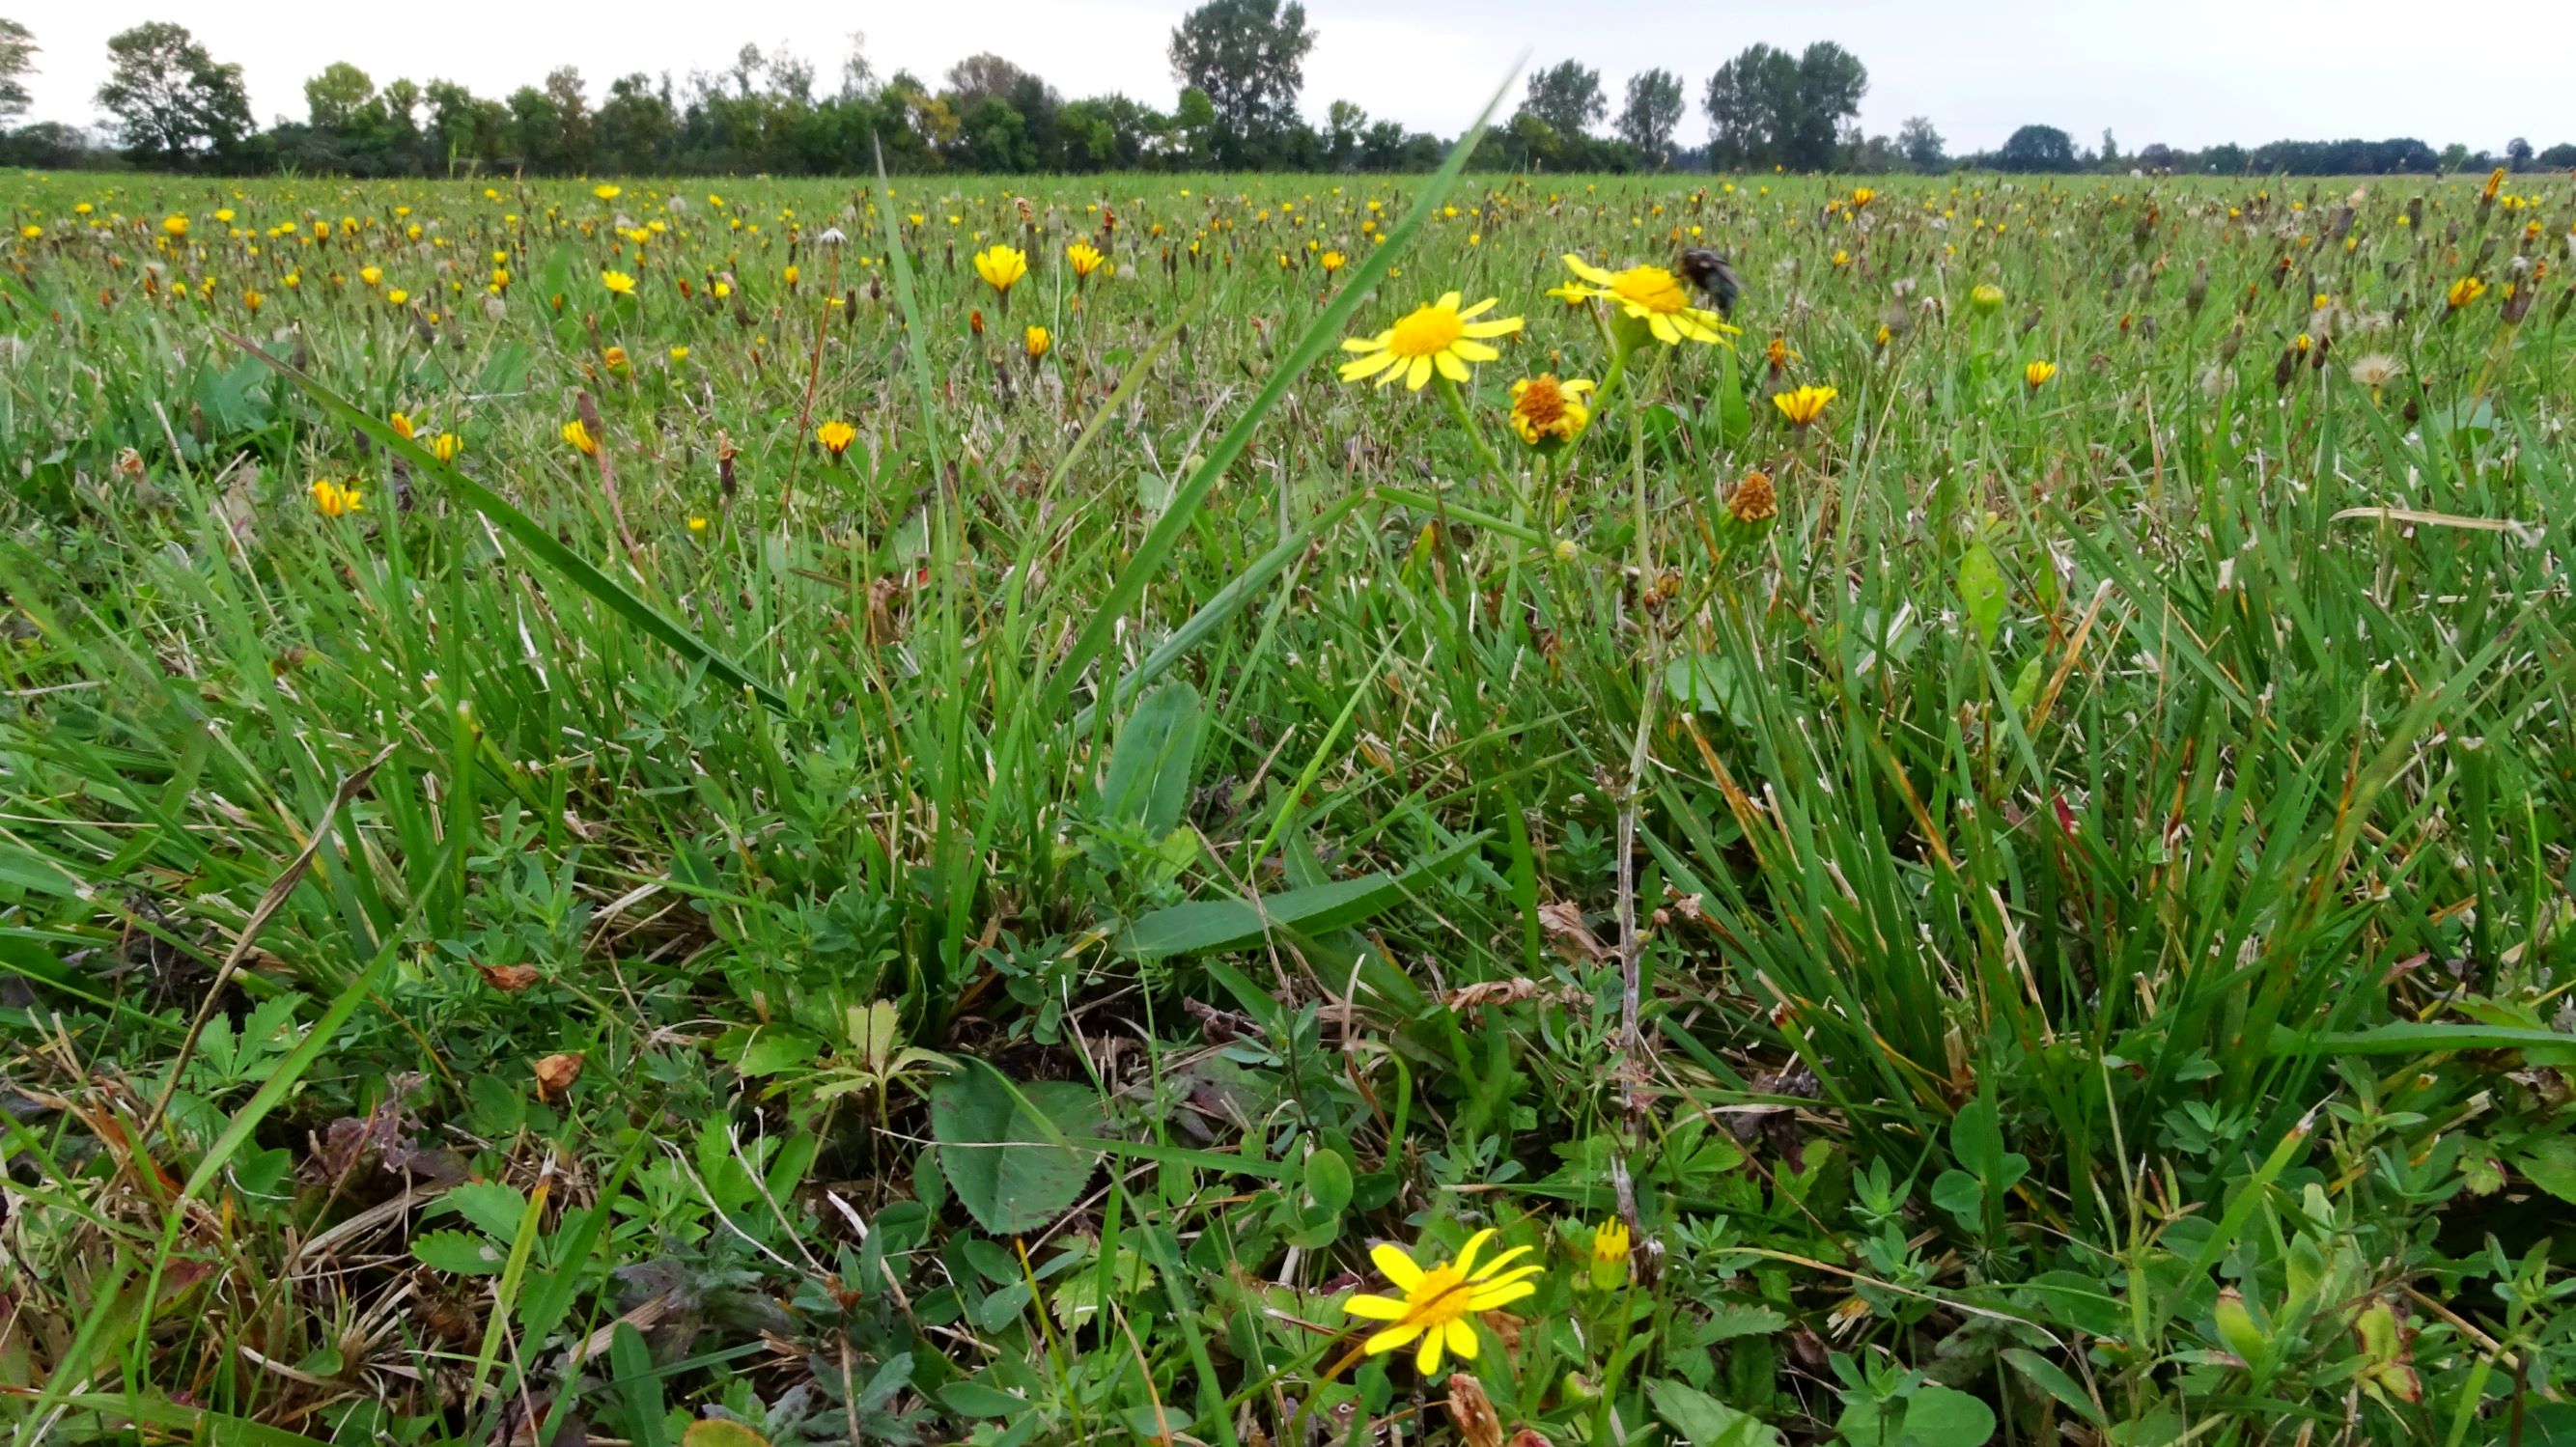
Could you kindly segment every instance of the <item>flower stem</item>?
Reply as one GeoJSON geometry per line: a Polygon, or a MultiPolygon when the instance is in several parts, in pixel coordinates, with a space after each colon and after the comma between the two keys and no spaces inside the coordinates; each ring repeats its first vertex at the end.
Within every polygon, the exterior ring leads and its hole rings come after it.
{"type": "Polygon", "coordinates": [[[1447,376],[1436,376],[1435,384],[1448,408],[1473,445],[1489,476],[1499,486],[1504,478],[1504,469],[1498,457],[1486,442],[1465,405],[1462,395],[1456,385],[1447,376]]]}

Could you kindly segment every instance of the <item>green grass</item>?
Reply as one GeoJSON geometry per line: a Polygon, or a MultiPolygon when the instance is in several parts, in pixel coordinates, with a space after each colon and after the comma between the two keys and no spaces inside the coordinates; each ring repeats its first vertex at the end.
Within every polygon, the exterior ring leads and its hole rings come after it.
{"type": "Polygon", "coordinates": [[[1367,1248],[1392,1241],[1429,1266],[1489,1226],[1544,1267],[1535,1294],[1478,1321],[1473,1375],[1502,1424],[1562,1443],[2540,1441],[2571,1430],[2569,1268],[2574,624],[2563,559],[2576,498],[2569,182],[1999,181],[1615,178],[1430,178],[766,181],[677,188],[14,177],[0,350],[0,1006],[9,1200],[0,1228],[0,1418],[19,1439],[456,1441],[809,1442],[1311,1441],[1458,1435],[1448,1374],[1365,1351],[1348,1295],[1392,1290],[1367,1248]],[[1694,241],[1727,249],[1745,283],[1735,349],[1626,343],[1557,258],[1664,265],[1694,241]],[[1456,395],[1339,382],[1334,350],[1452,289],[1527,321],[1456,395]],[[1586,433],[1541,461],[1506,426],[1513,378],[1611,377],[1586,433]],[[1029,255],[1005,303],[971,264],[997,240],[1029,255]],[[1769,399],[1800,383],[1838,389],[1804,430],[1769,399]],[[1078,281],[1064,247],[1089,238],[1116,270],[1078,281]],[[1589,1255],[1607,1220],[1634,1230],[1627,1261],[1589,1255]],[[324,516],[313,482],[358,488],[359,511],[324,516]]]}

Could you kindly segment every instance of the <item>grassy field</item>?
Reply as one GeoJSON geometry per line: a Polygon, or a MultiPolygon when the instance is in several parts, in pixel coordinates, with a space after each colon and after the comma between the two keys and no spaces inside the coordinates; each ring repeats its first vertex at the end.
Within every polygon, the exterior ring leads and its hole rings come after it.
{"type": "Polygon", "coordinates": [[[2576,515],[2576,187],[2564,176],[2358,182],[1443,176],[362,185],[33,175],[0,178],[0,1101],[0,1418],[17,1440],[472,1443],[1646,1443],[2537,1443],[2575,1435],[2575,732],[2567,519],[2576,515]],[[1667,271],[1693,245],[1732,257],[1735,332],[1667,271]]]}

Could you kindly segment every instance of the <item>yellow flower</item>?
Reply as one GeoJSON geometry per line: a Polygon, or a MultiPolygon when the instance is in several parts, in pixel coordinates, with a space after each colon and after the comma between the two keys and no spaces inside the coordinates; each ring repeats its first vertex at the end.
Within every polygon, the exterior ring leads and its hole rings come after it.
{"type": "Polygon", "coordinates": [[[1024,331],[1024,347],[1029,360],[1033,363],[1046,355],[1051,346],[1051,338],[1046,328],[1038,325],[1030,325],[1024,331]]]}
{"type": "Polygon", "coordinates": [[[1004,245],[996,244],[975,254],[972,262],[978,275],[998,293],[1006,296],[1011,287],[1024,277],[1028,270],[1026,256],[1021,250],[1004,245]]]}
{"type": "Polygon", "coordinates": [[[368,265],[361,268],[359,275],[360,280],[366,285],[372,288],[380,283],[383,275],[381,269],[373,265],[368,265]]]}
{"type": "Polygon", "coordinates": [[[1461,311],[1461,294],[1453,291],[1417,309],[1375,337],[1345,339],[1343,350],[1364,355],[1340,365],[1339,376],[1347,382],[1376,377],[1382,387],[1402,377],[1409,389],[1419,390],[1435,371],[1453,383],[1469,380],[1468,363],[1496,360],[1501,354],[1483,340],[1518,332],[1524,323],[1519,316],[1480,322],[1473,319],[1495,305],[1492,297],[1461,311]]]}
{"type": "Polygon", "coordinates": [[[185,237],[189,233],[190,223],[186,215],[172,214],[165,217],[161,227],[167,235],[173,238],[185,237]]]}
{"type": "Polygon", "coordinates": [[[620,345],[610,345],[603,350],[602,361],[605,368],[613,374],[622,376],[629,370],[630,360],[627,351],[620,345]]]}
{"type": "Polygon", "coordinates": [[[1831,255],[1831,264],[1837,268],[1847,267],[1852,259],[1847,249],[1838,249],[1831,255]]]}
{"type": "Polygon", "coordinates": [[[1856,208],[1867,206],[1876,197],[1873,189],[1866,187],[1855,187],[1850,196],[1851,205],[1856,208]]]}
{"type": "Polygon", "coordinates": [[[1973,288],[1970,294],[1971,303],[1980,310],[1992,311],[2001,307],[2005,299],[2005,294],[2000,286],[1990,283],[1980,283],[1973,288]]]}
{"type": "Polygon", "coordinates": [[[452,462],[462,451],[462,441],[456,434],[442,432],[433,441],[431,447],[432,454],[441,462],[452,462]]]}
{"type": "Polygon", "coordinates": [[[414,424],[406,413],[398,411],[389,414],[388,424],[397,435],[407,440],[413,439],[415,431],[414,424]]]}
{"type": "Polygon", "coordinates": [[[673,345],[668,350],[669,360],[675,363],[687,361],[691,353],[688,345],[673,345]]]}
{"type": "Polygon", "coordinates": [[[311,485],[311,493],[317,510],[326,517],[339,518],[349,513],[362,510],[361,492],[353,487],[344,487],[329,479],[316,479],[311,485]]]}
{"type": "Polygon", "coordinates": [[[392,288],[385,293],[385,301],[390,305],[398,307],[405,305],[409,299],[409,295],[407,291],[401,288],[392,288]]]}
{"type": "Polygon", "coordinates": [[[1346,257],[1338,250],[1325,250],[1318,256],[1318,264],[1327,274],[1340,270],[1346,263],[1346,257]]]}
{"type": "Polygon", "coordinates": [[[596,198],[604,202],[613,200],[622,194],[622,188],[614,184],[604,183],[593,188],[593,193],[596,198]]]}
{"type": "Polygon", "coordinates": [[[818,426],[816,433],[817,440],[834,458],[840,457],[852,443],[857,435],[854,427],[846,421],[834,419],[818,426]]]}
{"type": "Polygon", "coordinates": [[[1615,274],[1587,263],[1569,252],[1561,260],[1587,285],[1550,292],[1573,300],[1576,295],[1615,302],[1627,319],[1644,323],[1656,340],[1670,347],[1685,339],[1706,343],[1723,343],[1726,335],[1738,332],[1715,312],[1693,307],[1680,279],[1660,266],[1637,266],[1615,274]]]}
{"type": "Polygon", "coordinates": [[[1576,439],[1587,428],[1591,413],[1584,399],[1594,388],[1594,383],[1584,379],[1561,380],[1551,373],[1513,383],[1510,419],[1513,430],[1527,446],[1550,452],[1576,439]]]}
{"type": "Polygon", "coordinates": [[[1543,1269],[1534,1263],[1506,1271],[1501,1268],[1528,1251],[1527,1246],[1512,1248],[1479,1265],[1477,1257],[1496,1232],[1489,1227],[1471,1237],[1455,1262],[1445,1262],[1426,1270],[1399,1248],[1383,1243],[1371,1249],[1372,1260],[1403,1295],[1401,1300],[1373,1294],[1354,1295],[1344,1306],[1349,1316],[1392,1323],[1367,1337],[1362,1348],[1369,1355],[1385,1354],[1420,1338],[1414,1364],[1425,1377],[1437,1371],[1445,1351],[1467,1361],[1476,1358],[1479,1343],[1468,1317],[1527,1297],[1537,1290],[1531,1279],[1543,1269]]]}
{"type": "Polygon", "coordinates": [[[708,519],[702,515],[692,515],[688,520],[687,526],[692,533],[704,533],[708,526],[708,519]]]}
{"type": "Polygon", "coordinates": [[[800,269],[794,265],[788,265],[783,270],[782,276],[786,285],[793,287],[797,284],[801,277],[800,269]]]}
{"type": "Polygon", "coordinates": [[[1803,428],[1813,423],[1823,411],[1826,405],[1838,395],[1837,389],[1808,385],[1774,395],[1772,400],[1784,417],[1795,426],[1803,428]]]}
{"type": "Polygon", "coordinates": [[[601,281],[607,290],[618,296],[633,296],[636,288],[636,278],[628,273],[612,269],[601,272],[601,281]]]}
{"type": "Polygon", "coordinates": [[[561,426],[560,434],[566,443],[586,455],[595,455],[599,444],[591,435],[582,421],[577,418],[568,421],[561,426]]]}
{"type": "Polygon", "coordinates": [[[2473,276],[2462,276],[2451,284],[2446,294],[2449,309],[2455,311],[2474,303],[2487,289],[2487,283],[2473,276]]]}
{"type": "Polygon", "coordinates": [[[2056,374],[2057,368],[2053,362],[2042,360],[2035,360],[2026,364],[2023,376],[2028,387],[2035,390],[2047,383],[2056,374]]]}
{"type": "Polygon", "coordinates": [[[20,232],[23,239],[32,240],[43,238],[44,233],[43,226],[32,223],[22,225],[20,232]]]}
{"type": "Polygon", "coordinates": [[[1614,1218],[1603,1221],[1592,1233],[1589,1254],[1589,1278],[1595,1289],[1610,1290],[1626,1284],[1630,1267],[1631,1233],[1624,1223],[1614,1218]]]}
{"type": "Polygon", "coordinates": [[[1105,258],[1097,248],[1086,242],[1075,242],[1067,247],[1066,254],[1069,265],[1078,279],[1084,279],[1100,268],[1105,258]]]}

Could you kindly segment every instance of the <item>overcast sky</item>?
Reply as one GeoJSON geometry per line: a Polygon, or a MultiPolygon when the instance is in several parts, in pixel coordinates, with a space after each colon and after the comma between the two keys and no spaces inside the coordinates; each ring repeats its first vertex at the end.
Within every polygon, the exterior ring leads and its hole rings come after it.
{"type": "MultiPolygon", "coordinates": [[[[2022,122],[2054,123],[2090,146],[2108,126],[2124,147],[2405,135],[2498,150],[2515,135],[2541,146],[2576,138],[2576,4],[2485,8],[2465,31],[2413,0],[2173,0],[2151,6],[2088,0],[1846,0],[1832,4],[1742,0],[1630,0],[1612,9],[1568,5],[1562,0],[1306,0],[1318,37],[1301,100],[1311,118],[1339,97],[1411,127],[1454,136],[1525,48],[1541,66],[1570,55],[1599,68],[1614,101],[1629,74],[1657,64],[1681,71],[1692,103],[1680,138],[1705,139],[1698,97],[1709,71],[1756,40],[1791,48],[1830,38],[1855,51],[1870,70],[1863,125],[1891,135],[1906,116],[1928,115],[1956,152],[1993,147],[2022,122]]],[[[866,0],[840,7],[803,0],[630,0],[614,5],[445,0],[433,5],[366,5],[344,0],[0,0],[0,11],[31,26],[41,47],[30,118],[94,123],[108,35],[145,19],[174,19],[192,28],[220,60],[243,65],[258,119],[303,116],[302,81],[333,60],[350,59],[377,79],[447,77],[497,97],[566,61],[580,67],[595,101],[616,74],[719,68],[743,41],[797,50],[829,86],[856,30],[880,76],[902,67],[935,81],[958,58],[988,48],[1038,73],[1069,98],[1114,91],[1167,108],[1176,92],[1164,55],[1170,29],[1189,6],[1176,0],[866,0]]]]}

